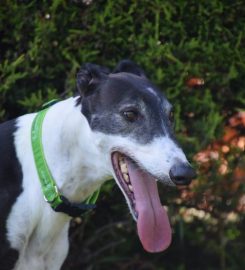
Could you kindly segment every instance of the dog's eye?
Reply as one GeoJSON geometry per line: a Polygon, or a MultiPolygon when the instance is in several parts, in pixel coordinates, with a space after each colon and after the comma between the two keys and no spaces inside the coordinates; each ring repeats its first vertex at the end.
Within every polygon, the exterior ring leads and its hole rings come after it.
{"type": "Polygon", "coordinates": [[[133,122],[137,120],[139,115],[137,111],[129,110],[131,111],[124,111],[123,114],[124,118],[128,121],[133,122]]]}

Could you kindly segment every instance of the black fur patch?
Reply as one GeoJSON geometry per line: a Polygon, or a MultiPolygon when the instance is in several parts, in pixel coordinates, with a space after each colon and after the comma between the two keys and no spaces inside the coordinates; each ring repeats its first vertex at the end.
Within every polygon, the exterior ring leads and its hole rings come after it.
{"type": "Polygon", "coordinates": [[[8,270],[13,268],[18,258],[18,251],[11,249],[6,237],[6,222],[9,214],[13,205],[18,197],[22,191],[22,170],[16,155],[14,143],[14,139],[13,135],[16,130],[16,124],[15,120],[13,120],[0,124],[0,269],[8,270]]]}
{"type": "Polygon", "coordinates": [[[158,136],[173,136],[169,114],[171,106],[164,95],[144,76],[140,76],[137,74],[143,74],[137,69],[133,69],[134,73],[125,72],[113,73],[109,75],[100,82],[97,82],[97,86],[89,96],[84,96],[81,98],[82,110],[90,125],[91,129],[105,133],[124,136],[128,136],[143,144],[148,143],[158,136]],[[137,121],[132,122],[128,121],[124,118],[124,112],[133,111],[139,115],[137,121]]]}
{"type": "Polygon", "coordinates": [[[120,61],[116,67],[113,72],[114,73],[124,72],[134,74],[141,77],[146,77],[144,71],[136,64],[130,60],[126,60],[128,59],[120,61]]]}

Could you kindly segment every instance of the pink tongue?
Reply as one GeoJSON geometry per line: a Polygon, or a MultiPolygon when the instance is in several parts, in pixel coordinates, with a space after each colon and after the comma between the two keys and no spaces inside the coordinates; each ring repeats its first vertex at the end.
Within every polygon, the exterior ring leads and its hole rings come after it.
{"type": "Polygon", "coordinates": [[[137,169],[131,162],[127,162],[131,183],[132,183],[135,197],[136,205],[136,209],[138,213],[137,227],[140,240],[145,250],[149,252],[159,252],[164,250],[170,245],[171,241],[171,229],[166,211],[161,204],[157,188],[157,184],[154,178],[147,174],[137,169]]]}

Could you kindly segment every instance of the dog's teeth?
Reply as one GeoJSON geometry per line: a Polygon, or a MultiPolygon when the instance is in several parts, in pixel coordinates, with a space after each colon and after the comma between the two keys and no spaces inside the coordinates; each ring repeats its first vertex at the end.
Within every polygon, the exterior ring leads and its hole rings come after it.
{"type": "Polygon", "coordinates": [[[131,192],[133,192],[133,187],[130,183],[128,186],[128,187],[131,192]]]}
{"type": "Polygon", "coordinates": [[[124,159],[120,159],[122,160],[119,160],[119,163],[120,165],[125,164],[125,163],[124,159]]]}
{"type": "Polygon", "coordinates": [[[130,181],[129,182],[129,178],[128,174],[124,173],[123,172],[123,177],[125,181],[125,182],[129,183],[130,181]]]}
{"type": "Polygon", "coordinates": [[[121,172],[124,173],[128,173],[127,167],[126,163],[121,163],[120,166],[121,172]]]}

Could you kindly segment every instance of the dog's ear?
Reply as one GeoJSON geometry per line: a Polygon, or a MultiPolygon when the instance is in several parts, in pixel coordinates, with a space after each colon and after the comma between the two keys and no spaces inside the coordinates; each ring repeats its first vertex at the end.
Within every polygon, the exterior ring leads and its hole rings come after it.
{"type": "Polygon", "coordinates": [[[82,98],[83,97],[88,96],[92,94],[97,88],[99,84],[102,80],[105,80],[110,71],[105,67],[89,63],[85,63],[81,68],[77,74],[76,83],[77,83],[77,87],[82,98]]]}
{"type": "Polygon", "coordinates": [[[133,61],[129,60],[124,60],[120,61],[114,70],[113,73],[125,72],[134,74],[138,76],[145,77],[147,77],[146,76],[142,69],[136,64],[133,61]]]}

